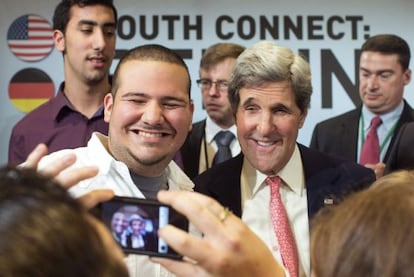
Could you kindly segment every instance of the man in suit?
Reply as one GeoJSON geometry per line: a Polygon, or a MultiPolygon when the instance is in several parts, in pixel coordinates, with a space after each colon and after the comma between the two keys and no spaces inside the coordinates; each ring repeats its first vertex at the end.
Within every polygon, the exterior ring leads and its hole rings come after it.
{"type": "Polygon", "coordinates": [[[209,47],[204,53],[200,62],[200,78],[197,83],[201,90],[203,103],[207,113],[207,118],[193,124],[192,129],[182,147],[178,157],[178,162],[184,170],[185,173],[192,179],[200,173],[211,167],[214,163],[216,154],[218,147],[214,137],[221,131],[230,131],[233,135],[229,145],[232,157],[236,155],[240,152],[240,147],[237,140],[236,128],[234,124],[234,120],[227,94],[228,81],[236,59],[245,48],[240,45],[232,43],[218,43],[209,47]]]}
{"type": "Polygon", "coordinates": [[[406,169],[410,170],[414,169],[414,151],[412,146],[414,141],[414,122],[410,122],[403,125],[400,129],[390,152],[389,158],[385,170],[385,175],[393,171],[398,170],[406,169]]]}
{"type": "Polygon", "coordinates": [[[359,89],[362,105],[355,109],[317,124],[313,132],[310,147],[329,154],[333,154],[351,161],[360,162],[361,152],[365,140],[370,130],[370,123],[374,117],[379,116],[382,122],[377,129],[380,148],[378,162],[364,165],[374,169],[380,177],[390,154],[391,149],[398,131],[403,124],[414,120],[414,111],[403,98],[404,88],[411,80],[411,72],[409,68],[410,56],[410,50],[406,41],[395,35],[384,34],[371,37],[362,45],[359,69],[359,89]]]}
{"type": "MultiPolygon", "coordinates": [[[[281,47],[270,42],[262,41],[245,50],[238,58],[233,69],[228,92],[231,105],[235,115],[238,138],[243,153],[210,169],[194,179],[196,190],[217,199],[221,204],[228,207],[246,223],[268,245],[277,261],[286,268],[284,261],[281,245],[273,231],[271,219],[275,209],[268,204],[273,202],[271,194],[272,190],[269,178],[278,178],[282,184],[279,191],[296,246],[298,261],[295,266],[297,271],[292,274],[289,270],[290,276],[310,276],[309,239],[309,221],[322,206],[334,204],[350,192],[364,188],[376,179],[373,171],[350,161],[340,160],[310,149],[296,142],[299,130],[303,126],[308,110],[312,91],[310,67],[306,61],[287,48],[281,47]]],[[[276,231],[279,227],[273,227],[276,231]]]]}

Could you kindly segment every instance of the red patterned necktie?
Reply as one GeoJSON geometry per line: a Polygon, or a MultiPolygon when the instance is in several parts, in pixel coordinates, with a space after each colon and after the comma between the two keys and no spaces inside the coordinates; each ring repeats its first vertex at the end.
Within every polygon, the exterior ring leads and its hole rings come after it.
{"type": "Polygon", "coordinates": [[[379,116],[375,116],[371,121],[370,129],[365,139],[362,149],[360,157],[360,164],[364,165],[367,164],[375,164],[379,162],[380,160],[380,151],[379,140],[377,132],[377,130],[378,126],[383,122],[379,116]]]}
{"type": "Polygon", "coordinates": [[[281,254],[283,263],[289,272],[290,277],[295,277],[299,276],[298,270],[299,261],[296,244],[290,225],[287,215],[286,211],[282,202],[279,190],[282,183],[281,179],[277,176],[267,177],[266,182],[270,187],[271,196],[270,203],[270,214],[273,227],[275,233],[277,238],[280,249],[281,254]]]}

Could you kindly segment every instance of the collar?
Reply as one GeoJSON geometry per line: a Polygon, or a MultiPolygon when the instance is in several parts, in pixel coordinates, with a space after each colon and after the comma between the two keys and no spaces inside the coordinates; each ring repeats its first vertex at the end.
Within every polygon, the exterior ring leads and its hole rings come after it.
{"type": "MultiPolygon", "coordinates": [[[[294,151],[289,161],[276,175],[280,177],[284,182],[284,184],[288,187],[294,192],[300,195],[304,194],[304,187],[305,181],[304,174],[303,165],[299,149],[296,143],[294,151]]],[[[253,168],[249,161],[244,157],[242,172],[242,177],[246,185],[251,187],[250,188],[253,196],[255,194],[265,185],[265,180],[268,176],[257,170],[253,168]]]]}
{"type": "Polygon", "coordinates": [[[205,129],[206,131],[205,138],[208,144],[209,143],[210,144],[213,140],[216,134],[221,131],[231,131],[235,136],[237,139],[237,129],[235,124],[233,124],[230,128],[226,129],[224,129],[217,125],[211,118],[207,116],[206,121],[206,125],[205,129]]]}
{"type": "MultiPolygon", "coordinates": [[[[379,115],[382,121],[382,122],[381,126],[385,127],[386,130],[390,130],[395,124],[399,119],[403,111],[404,107],[404,101],[400,101],[402,102],[393,110],[387,113],[379,115]]],[[[364,104],[362,107],[362,111],[364,122],[364,132],[367,133],[370,127],[371,121],[377,115],[368,110],[365,106],[364,104]]]]}
{"type": "MultiPolygon", "coordinates": [[[[67,98],[64,92],[65,84],[65,82],[62,82],[59,87],[58,91],[55,97],[50,100],[53,104],[52,106],[52,110],[51,114],[54,119],[58,122],[60,121],[67,116],[72,113],[79,113],[76,109],[70,102],[67,98]]],[[[91,118],[100,117],[104,116],[104,110],[103,103],[91,118]]]]}
{"type": "MultiPolygon", "coordinates": [[[[100,174],[107,175],[110,171],[115,169],[121,172],[122,176],[130,176],[129,170],[123,162],[115,160],[109,151],[108,141],[108,137],[98,132],[93,132],[91,138],[88,143],[88,148],[90,152],[89,156],[94,158],[96,162],[93,164],[99,164],[100,174]]],[[[194,184],[176,163],[172,160],[168,165],[165,171],[166,176],[168,177],[169,187],[170,189],[174,189],[193,190],[194,184]]]]}

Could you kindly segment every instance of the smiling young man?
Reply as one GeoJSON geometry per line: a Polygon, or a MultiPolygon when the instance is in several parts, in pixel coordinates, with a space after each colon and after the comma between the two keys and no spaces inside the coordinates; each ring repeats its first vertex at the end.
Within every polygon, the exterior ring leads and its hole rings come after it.
{"type": "Polygon", "coordinates": [[[103,104],[104,96],[110,91],[111,85],[109,81],[109,69],[115,54],[117,12],[111,0],[62,0],[56,7],[53,18],[53,39],[57,50],[62,53],[64,66],[64,81],[61,85],[56,96],[28,114],[14,126],[10,139],[9,148],[9,164],[18,164],[26,160],[29,153],[40,143],[46,144],[51,152],[67,148],[85,146],[92,132],[97,131],[107,134],[109,125],[104,121],[103,104]]]}
{"type": "Polygon", "coordinates": [[[381,176],[385,166],[389,160],[392,147],[396,139],[396,135],[403,124],[414,120],[414,111],[403,97],[405,86],[411,82],[411,72],[409,68],[410,58],[410,50],[406,41],[396,35],[382,34],[371,37],[362,45],[359,66],[359,92],[362,103],[358,108],[319,123],[315,126],[310,144],[311,148],[352,161],[358,162],[376,171],[377,176],[381,176]],[[376,130],[378,141],[377,151],[375,159],[369,160],[362,158],[363,146],[372,128],[371,122],[376,117],[381,119],[380,123],[376,130]]]}
{"type": "MultiPolygon", "coordinates": [[[[183,143],[192,125],[193,106],[190,100],[190,78],[188,69],[181,57],[169,49],[159,45],[145,45],[130,50],[120,61],[114,73],[112,93],[106,95],[104,100],[105,112],[105,119],[109,124],[109,131],[107,136],[97,132],[93,134],[86,147],[62,150],[51,154],[40,160],[39,169],[52,162],[57,161],[68,153],[75,153],[77,158],[75,164],[67,170],[87,166],[97,166],[100,170],[96,177],[83,181],[69,190],[71,194],[78,197],[96,189],[112,189],[117,196],[127,196],[141,198],[155,198],[158,191],[162,189],[177,190],[192,190],[193,184],[180,168],[171,160],[183,143]]],[[[146,256],[128,255],[126,259],[131,276],[168,276],[168,272],[156,264],[151,263],[146,256]]]]}
{"type": "Polygon", "coordinates": [[[283,265],[291,277],[296,276],[310,275],[309,241],[309,222],[318,210],[326,205],[334,204],[347,194],[365,187],[375,180],[375,175],[371,170],[352,162],[343,161],[312,150],[296,142],[299,130],[303,126],[308,110],[312,90],[310,68],[307,62],[287,48],[281,47],[271,42],[262,41],[245,50],[238,58],[234,67],[229,85],[229,98],[234,112],[239,142],[242,150],[241,154],[212,168],[196,177],[194,181],[197,190],[218,200],[223,206],[228,207],[246,223],[268,246],[279,264],[283,265]],[[297,263],[289,264],[285,258],[282,243],[275,234],[282,228],[280,223],[273,227],[271,218],[277,209],[273,206],[274,199],[271,195],[270,179],[279,178],[281,202],[288,218],[286,226],[290,226],[292,236],[291,253],[297,257],[297,263]]]}

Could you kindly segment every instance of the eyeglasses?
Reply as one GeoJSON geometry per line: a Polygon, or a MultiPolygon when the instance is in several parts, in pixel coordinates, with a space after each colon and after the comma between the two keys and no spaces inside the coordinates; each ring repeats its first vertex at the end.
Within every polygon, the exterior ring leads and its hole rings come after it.
{"type": "Polygon", "coordinates": [[[228,81],[224,80],[212,81],[208,79],[200,79],[196,81],[198,86],[203,90],[208,90],[213,86],[211,85],[215,84],[217,89],[221,91],[225,91],[228,89],[229,83],[228,81]]]}

